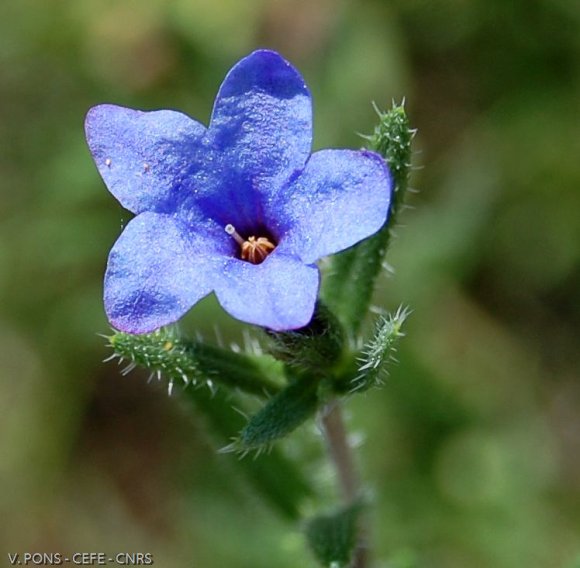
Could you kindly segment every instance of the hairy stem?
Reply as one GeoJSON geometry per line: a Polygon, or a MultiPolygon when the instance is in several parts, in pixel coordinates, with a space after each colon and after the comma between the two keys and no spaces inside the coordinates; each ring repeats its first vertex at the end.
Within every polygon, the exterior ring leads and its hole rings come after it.
{"type": "MultiPolygon", "coordinates": [[[[352,450],[348,438],[339,401],[335,400],[327,408],[326,412],[322,413],[321,423],[328,450],[337,474],[341,492],[346,505],[354,504],[360,497],[360,482],[354,461],[352,450]]],[[[368,551],[365,525],[360,522],[359,527],[358,543],[353,556],[352,568],[366,568],[368,564],[368,551]]]]}
{"type": "Polygon", "coordinates": [[[334,401],[322,416],[322,426],[329,453],[336,470],[342,494],[346,504],[350,504],[358,497],[359,487],[358,477],[355,468],[351,448],[349,444],[340,406],[339,401],[334,401]]]}

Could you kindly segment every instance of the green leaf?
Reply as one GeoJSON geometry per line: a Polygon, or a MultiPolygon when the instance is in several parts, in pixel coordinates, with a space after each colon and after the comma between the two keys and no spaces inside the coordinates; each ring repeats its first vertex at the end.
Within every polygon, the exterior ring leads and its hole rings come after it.
{"type": "Polygon", "coordinates": [[[328,373],[334,364],[340,359],[344,345],[344,331],[339,321],[325,305],[319,302],[316,307],[312,320],[308,325],[298,330],[282,332],[267,331],[269,341],[267,347],[268,352],[276,358],[298,372],[321,373],[328,373]]]}
{"type": "MultiPolygon", "coordinates": [[[[257,493],[270,503],[280,514],[292,520],[298,520],[304,500],[313,497],[313,490],[299,467],[291,461],[277,447],[256,459],[230,460],[229,465],[241,472],[257,493]]],[[[196,389],[186,388],[184,394],[204,417],[210,432],[221,445],[228,443],[243,426],[246,420],[236,408],[241,406],[240,402],[230,394],[220,391],[213,393],[206,389],[196,389]]]]}
{"type": "Polygon", "coordinates": [[[391,110],[383,113],[374,107],[380,119],[372,135],[366,137],[369,143],[369,149],[376,151],[384,157],[393,176],[394,186],[393,201],[391,205],[391,216],[396,217],[400,210],[403,203],[404,195],[408,187],[408,181],[411,165],[411,144],[417,130],[410,128],[409,121],[405,111],[404,102],[399,105],[394,104],[391,110]]]}
{"type": "MultiPolygon", "coordinates": [[[[183,386],[182,396],[191,402],[199,414],[203,415],[209,431],[219,445],[227,444],[247,421],[236,408],[242,408],[242,401],[223,389],[192,388],[193,384],[199,387],[221,384],[252,394],[273,393],[281,389],[266,379],[252,360],[245,356],[197,342],[192,342],[178,338],[174,332],[168,329],[162,329],[151,334],[134,335],[117,332],[108,338],[117,358],[129,361],[127,372],[138,365],[166,377],[170,385],[174,383],[183,386]]],[[[278,450],[274,450],[256,460],[231,460],[231,467],[238,469],[259,493],[280,513],[286,517],[295,520],[299,518],[303,501],[314,493],[300,469],[278,450]]]]}
{"type": "Polygon", "coordinates": [[[323,282],[322,297],[344,325],[349,333],[354,336],[359,332],[360,327],[369,307],[376,279],[382,268],[391,237],[391,228],[395,223],[404,200],[411,164],[411,144],[415,131],[410,129],[403,103],[384,113],[377,110],[379,121],[372,135],[368,136],[369,148],[381,154],[385,159],[393,176],[394,192],[388,221],[377,233],[353,247],[331,258],[329,271],[323,282]]]}
{"type": "Polygon", "coordinates": [[[163,328],[150,334],[136,335],[118,332],[107,338],[115,356],[122,360],[128,360],[129,364],[123,372],[127,372],[136,366],[144,367],[153,373],[162,374],[168,379],[170,388],[176,383],[213,386],[218,384],[231,388],[235,388],[247,393],[265,396],[270,395],[280,390],[280,386],[265,376],[257,364],[247,356],[197,341],[189,341],[181,339],[170,328],[163,328]]]}
{"type": "Polygon", "coordinates": [[[315,557],[322,566],[333,568],[349,567],[354,552],[357,545],[358,519],[362,506],[358,503],[330,514],[318,516],[311,519],[306,524],[305,531],[307,542],[315,557]]]}
{"type": "Polygon", "coordinates": [[[359,358],[358,374],[350,383],[350,391],[362,392],[372,387],[382,385],[388,374],[388,365],[393,361],[399,339],[405,335],[401,329],[410,312],[404,308],[399,308],[395,314],[380,317],[377,321],[373,338],[365,344],[359,358]]]}
{"type": "Polygon", "coordinates": [[[270,399],[263,408],[250,418],[248,422],[241,432],[239,437],[230,449],[246,452],[252,449],[266,449],[275,441],[289,434],[316,413],[319,403],[317,392],[319,381],[309,376],[303,376],[296,380],[270,399]]]}

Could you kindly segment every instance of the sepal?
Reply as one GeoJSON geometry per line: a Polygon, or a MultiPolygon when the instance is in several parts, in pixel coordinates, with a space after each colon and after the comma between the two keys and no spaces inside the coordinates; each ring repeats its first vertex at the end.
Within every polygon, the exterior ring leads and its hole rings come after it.
{"type": "Polygon", "coordinates": [[[344,330],[335,315],[322,303],[318,301],[312,319],[308,325],[297,330],[282,332],[266,331],[269,339],[266,349],[269,353],[292,369],[301,372],[320,374],[327,374],[339,360],[342,354],[345,341],[344,330]]]}

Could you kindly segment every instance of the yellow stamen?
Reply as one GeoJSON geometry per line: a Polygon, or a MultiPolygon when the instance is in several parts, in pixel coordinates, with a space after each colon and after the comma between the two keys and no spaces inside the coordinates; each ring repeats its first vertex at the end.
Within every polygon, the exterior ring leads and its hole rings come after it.
{"type": "Polygon", "coordinates": [[[276,245],[271,242],[267,237],[259,237],[251,236],[246,240],[238,233],[233,225],[229,224],[225,227],[225,231],[234,238],[241,248],[240,258],[254,264],[259,264],[264,261],[267,256],[275,249],[276,245]]]}
{"type": "Polygon", "coordinates": [[[254,264],[258,264],[264,261],[267,256],[275,249],[275,245],[266,238],[262,237],[257,238],[251,235],[248,240],[242,245],[241,258],[254,264]]]}

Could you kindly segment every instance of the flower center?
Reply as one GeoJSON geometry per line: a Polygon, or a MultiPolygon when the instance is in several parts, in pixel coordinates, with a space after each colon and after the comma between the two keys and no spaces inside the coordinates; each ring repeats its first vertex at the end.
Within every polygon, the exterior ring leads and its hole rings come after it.
{"type": "Polygon", "coordinates": [[[232,236],[239,245],[241,249],[240,256],[241,259],[254,264],[261,264],[265,259],[276,247],[269,238],[262,236],[261,237],[251,236],[247,239],[245,239],[238,233],[233,225],[229,224],[225,227],[225,232],[232,236]]]}

